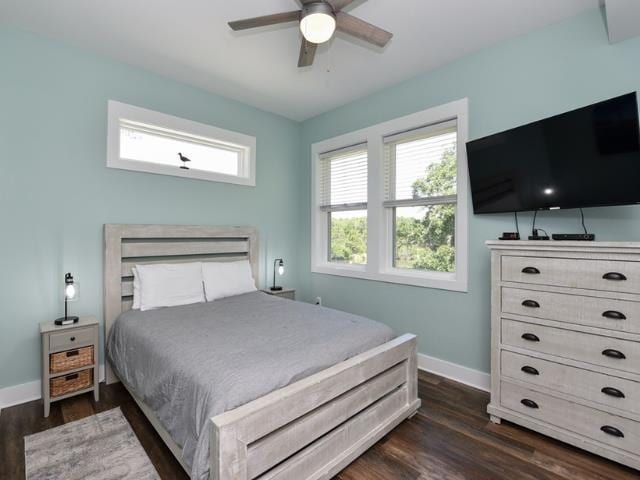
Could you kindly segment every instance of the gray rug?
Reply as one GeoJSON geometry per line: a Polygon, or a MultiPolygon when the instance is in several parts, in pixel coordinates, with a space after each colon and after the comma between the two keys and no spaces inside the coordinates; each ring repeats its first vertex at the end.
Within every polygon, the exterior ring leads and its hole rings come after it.
{"type": "Polygon", "coordinates": [[[155,480],[160,478],[120,409],[116,408],[36,434],[25,437],[25,460],[26,480],[74,480],[78,479],[105,480],[155,480]]]}

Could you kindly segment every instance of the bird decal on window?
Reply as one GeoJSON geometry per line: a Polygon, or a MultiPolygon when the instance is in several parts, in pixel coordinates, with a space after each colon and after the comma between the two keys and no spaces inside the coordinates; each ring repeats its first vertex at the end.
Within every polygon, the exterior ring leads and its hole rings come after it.
{"type": "Polygon", "coordinates": [[[180,159],[183,163],[180,167],[180,169],[189,170],[189,168],[186,163],[192,161],[181,153],[178,153],[180,159]]]}

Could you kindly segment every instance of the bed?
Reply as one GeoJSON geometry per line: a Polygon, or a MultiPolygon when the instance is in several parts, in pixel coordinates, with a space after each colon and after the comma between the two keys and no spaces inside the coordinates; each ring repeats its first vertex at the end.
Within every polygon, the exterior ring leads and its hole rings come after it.
{"type": "Polygon", "coordinates": [[[132,268],[135,264],[249,259],[254,279],[259,278],[258,241],[255,228],[146,225],[105,225],[105,339],[109,339],[109,359],[106,363],[107,384],[120,379],[188,474],[197,480],[304,479],[325,479],[333,476],[418,408],[417,387],[416,341],[412,334],[394,338],[385,326],[363,318],[255,292],[207,303],[142,312],[131,310],[132,268]],[[211,345],[211,356],[204,352],[211,345]]]}

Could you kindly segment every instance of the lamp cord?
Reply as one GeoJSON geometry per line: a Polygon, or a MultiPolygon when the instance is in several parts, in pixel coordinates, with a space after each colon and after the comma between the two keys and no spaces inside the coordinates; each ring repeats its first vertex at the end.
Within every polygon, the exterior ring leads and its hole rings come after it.
{"type": "MultiPolygon", "coordinates": [[[[534,210],[533,222],[532,227],[532,236],[537,236],[536,225],[537,211],[538,210],[534,210]]],[[[538,227],[538,229],[537,230],[543,232],[545,236],[549,236],[547,232],[543,229],[538,227]]]]}
{"type": "Polygon", "coordinates": [[[580,208],[581,220],[582,226],[585,234],[588,234],[588,231],[585,225],[584,213],[582,208],[580,208]]]}
{"type": "Polygon", "coordinates": [[[534,213],[532,227],[532,236],[534,236],[536,235],[535,230],[536,230],[535,227],[537,214],[537,210],[534,210],[534,213]]]}
{"type": "Polygon", "coordinates": [[[519,227],[518,220],[517,211],[514,211],[515,222],[516,230],[519,238],[520,233],[519,231],[519,227]]]}
{"type": "Polygon", "coordinates": [[[275,289],[276,283],[276,264],[278,260],[276,260],[278,259],[274,260],[273,271],[273,282],[272,289],[275,289]]]}

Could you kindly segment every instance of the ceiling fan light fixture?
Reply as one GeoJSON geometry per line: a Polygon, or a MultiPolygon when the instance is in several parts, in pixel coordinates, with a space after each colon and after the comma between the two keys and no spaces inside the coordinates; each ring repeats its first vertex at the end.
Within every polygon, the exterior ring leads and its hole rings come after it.
{"type": "Polygon", "coordinates": [[[325,3],[313,3],[308,5],[303,9],[301,17],[300,26],[301,33],[307,41],[316,44],[320,44],[329,40],[333,35],[336,28],[336,23],[335,16],[331,7],[325,3]]]}

